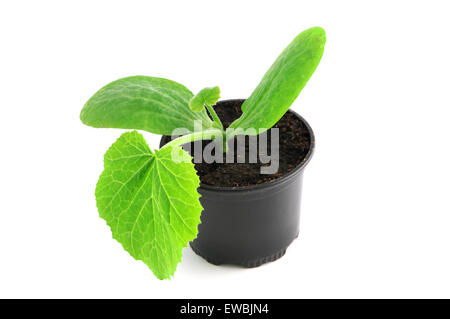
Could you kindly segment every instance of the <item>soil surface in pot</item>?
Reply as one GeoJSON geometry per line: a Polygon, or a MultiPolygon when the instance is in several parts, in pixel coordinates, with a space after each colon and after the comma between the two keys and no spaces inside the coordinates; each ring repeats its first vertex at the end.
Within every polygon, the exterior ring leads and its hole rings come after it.
{"type": "MultiPolygon", "coordinates": [[[[245,149],[246,163],[237,163],[236,136],[234,141],[235,149],[235,157],[233,163],[226,163],[225,152],[223,155],[223,163],[194,163],[199,176],[201,183],[214,186],[229,187],[249,186],[269,182],[284,176],[300,164],[305,157],[310,147],[310,134],[303,122],[289,111],[273,126],[279,129],[279,168],[277,173],[273,174],[261,174],[261,166],[270,166],[270,163],[264,164],[259,161],[259,155],[257,163],[248,163],[249,159],[249,139],[246,137],[245,149]]],[[[242,115],[241,106],[244,100],[229,100],[227,101],[221,101],[214,107],[225,128],[242,115]]],[[[194,143],[201,143],[202,150],[210,141],[196,141],[189,146],[192,154],[194,147],[194,143]]],[[[267,154],[271,155],[270,140],[270,131],[267,134],[267,154]]]]}

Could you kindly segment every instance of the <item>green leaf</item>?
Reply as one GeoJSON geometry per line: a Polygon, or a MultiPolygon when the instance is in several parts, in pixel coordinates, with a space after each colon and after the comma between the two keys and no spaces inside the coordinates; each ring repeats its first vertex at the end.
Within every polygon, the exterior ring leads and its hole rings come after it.
{"type": "Polygon", "coordinates": [[[197,191],[199,184],[199,179],[192,163],[190,155],[180,148],[166,148],[152,152],[141,134],[134,131],[125,133],[111,146],[104,156],[104,170],[100,177],[96,189],[97,206],[101,217],[106,220],[111,229],[113,237],[121,243],[126,251],[137,260],[142,260],[153,272],[160,279],[167,279],[173,275],[182,256],[182,248],[187,246],[188,242],[196,238],[198,226],[202,209],[197,191]],[[182,160],[178,163],[172,160],[172,152],[176,153],[182,160]]]}
{"type": "Polygon", "coordinates": [[[230,128],[240,128],[244,129],[253,128],[257,130],[262,129],[270,129],[286,112],[297,97],[312,75],[320,61],[323,54],[324,47],[326,40],[325,31],[319,27],[313,27],[299,34],[285,49],[266,73],[261,81],[251,95],[242,105],[243,115],[231,124],[230,128]]]}
{"type": "Polygon", "coordinates": [[[142,76],[134,76],[116,80],[102,88],[89,99],[81,111],[80,118],[84,124],[99,128],[139,129],[158,134],[171,135],[174,129],[183,128],[194,132],[194,120],[201,120],[203,130],[211,127],[212,123],[205,110],[198,112],[192,112],[189,107],[189,101],[193,95],[187,88],[176,82],[161,78],[142,76]]]}
{"type": "Polygon", "coordinates": [[[203,110],[205,105],[215,105],[218,100],[220,97],[220,90],[218,86],[214,86],[216,87],[211,87],[202,89],[198,94],[191,98],[190,102],[189,100],[189,105],[191,109],[195,112],[199,112],[203,110]]]}

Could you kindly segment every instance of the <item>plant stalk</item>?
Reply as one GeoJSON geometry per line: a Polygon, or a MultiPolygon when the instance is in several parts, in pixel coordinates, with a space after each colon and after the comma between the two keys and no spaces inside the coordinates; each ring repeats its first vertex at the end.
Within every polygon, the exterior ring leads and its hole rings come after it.
{"type": "Polygon", "coordinates": [[[206,104],[206,106],[208,110],[209,113],[213,119],[214,123],[216,123],[216,125],[219,129],[223,130],[223,125],[220,119],[212,106],[206,104]]]}
{"type": "Polygon", "coordinates": [[[162,147],[162,149],[165,148],[170,147],[181,146],[187,143],[193,142],[199,140],[214,140],[219,138],[223,138],[224,134],[224,131],[220,129],[212,128],[204,131],[191,133],[186,135],[181,136],[171,141],[162,147]]]}

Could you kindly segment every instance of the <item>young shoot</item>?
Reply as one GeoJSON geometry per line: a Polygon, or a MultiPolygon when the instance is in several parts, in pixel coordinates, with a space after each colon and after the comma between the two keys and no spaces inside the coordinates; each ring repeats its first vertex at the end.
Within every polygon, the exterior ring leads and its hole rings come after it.
{"type": "Polygon", "coordinates": [[[227,141],[239,134],[256,135],[270,129],[288,110],[310,78],[321,60],[326,39],[324,30],[318,26],[301,32],[284,50],[271,66],[255,89],[242,105],[242,115],[225,129],[213,107],[220,97],[219,86],[204,88],[196,96],[183,85],[167,79],[147,76],[131,76],[114,81],[103,87],[88,100],[81,111],[80,118],[84,124],[97,128],[116,128],[133,130],[122,134],[104,155],[104,170],[99,179],[95,192],[99,214],[111,228],[112,235],[132,257],[145,263],[159,280],[172,277],[182,256],[182,250],[188,243],[196,238],[202,210],[197,189],[201,185],[190,155],[180,147],[184,144],[200,140],[214,140],[222,142],[225,152],[227,141]],[[183,135],[173,140],[157,151],[150,149],[143,136],[135,130],[141,130],[156,134],[171,136],[175,132],[184,131],[183,135]]]}

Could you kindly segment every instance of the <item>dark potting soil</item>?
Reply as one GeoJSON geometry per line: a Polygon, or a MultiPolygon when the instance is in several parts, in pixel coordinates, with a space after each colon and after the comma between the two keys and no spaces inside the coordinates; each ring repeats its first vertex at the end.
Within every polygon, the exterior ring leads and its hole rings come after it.
{"type": "MultiPolygon", "coordinates": [[[[249,186],[268,182],[284,176],[300,164],[305,157],[310,147],[310,134],[303,122],[289,111],[273,126],[279,129],[279,167],[277,172],[273,174],[261,174],[261,166],[270,166],[270,163],[261,163],[258,156],[258,163],[249,163],[249,138],[245,136],[245,163],[237,163],[236,138],[234,142],[235,150],[233,163],[226,163],[225,154],[223,152],[223,163],[194,163],[198,174],[200,178],[201,183],[215,186],[230,187],[249,186]]],[[[225,128],[242,115],[241,106],[244,100],[230,100],[219,102],[214,108],[225,128]]],[[[189,145],[192,155],[194,151],[194,143],[201,143],[202,150],[210,141],[197,141],[189,145]]],[[[270,145],[271,137],[270,131],[267,132],[267,154],[271,157],[271,149],[270,145]]]]}

